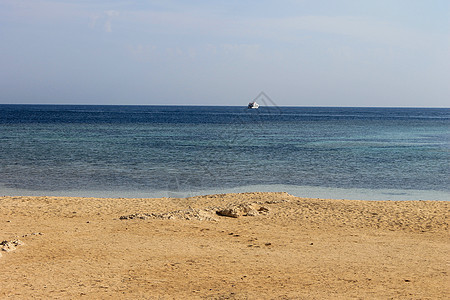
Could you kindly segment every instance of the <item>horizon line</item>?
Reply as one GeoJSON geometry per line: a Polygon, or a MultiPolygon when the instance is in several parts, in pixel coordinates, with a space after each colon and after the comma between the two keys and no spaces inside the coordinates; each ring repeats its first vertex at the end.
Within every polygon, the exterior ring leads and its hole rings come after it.
{"type": "MultiPolygon", "coordinates": [[[[203,107],[245,107],[248,105],[218,105],[186,104],[82,104],[64,103],[66,104],[58,103],[0,103],[0,106],[7,105],[40,105],[69,106],[180,106],[203,107]]],[[[345,105],[341,106],[337,105],[260,105],[260,109],[262,107],[300,107],[315,107],[344,108],[441,108],[446,109],[450,108],[450,106],[357,106],[345,105]]]]}

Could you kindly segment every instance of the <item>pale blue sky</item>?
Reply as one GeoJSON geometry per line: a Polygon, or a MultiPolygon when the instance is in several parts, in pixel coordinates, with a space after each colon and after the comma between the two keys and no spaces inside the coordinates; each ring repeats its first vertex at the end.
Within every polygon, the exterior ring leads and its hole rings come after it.
{"type": "Polygon", "coordinates": [[[450,0],[364,0],[206,1],[198,0],[186,1],[166,0],[144,1],[122,0],[113,1],[91,0],[0,0],[0,103],[97,104],[119,104],[244,105],[261,91],[265,91],[279,105],[312,106],[450,106],[450,0]]]}

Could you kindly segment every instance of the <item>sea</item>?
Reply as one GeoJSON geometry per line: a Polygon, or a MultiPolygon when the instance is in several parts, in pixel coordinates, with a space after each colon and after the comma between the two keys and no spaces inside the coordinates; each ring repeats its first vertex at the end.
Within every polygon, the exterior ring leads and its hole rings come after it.
{"type": "Polygon", "coordinates": [[[110,106],[85,105],[0,105],[0,195],[112,197],[180,197],[233,192],[284,191],[299,197],[374,200],[450,200],[450,108],[369,108],[347,107],[292,107],[262,106],[258,109],[234,106],[110,106]]]}

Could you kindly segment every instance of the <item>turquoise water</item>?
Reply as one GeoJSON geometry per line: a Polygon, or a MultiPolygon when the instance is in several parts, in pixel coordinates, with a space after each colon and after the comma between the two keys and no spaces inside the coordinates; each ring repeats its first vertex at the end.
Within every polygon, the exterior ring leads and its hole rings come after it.
{"type": "Polygon", "coordinates": [[[42,105],[0,105],[0,193],[7,195],[68,195],[130,197],[185,196],[208,193],[236,191],[287,191],[298,196],[382,200],[450,200],[449,166],[450,150],[450,109],[395,108],[262,107],[257,110],[248,110],[243,107],[141,106],[64,106],[42,105]]]}

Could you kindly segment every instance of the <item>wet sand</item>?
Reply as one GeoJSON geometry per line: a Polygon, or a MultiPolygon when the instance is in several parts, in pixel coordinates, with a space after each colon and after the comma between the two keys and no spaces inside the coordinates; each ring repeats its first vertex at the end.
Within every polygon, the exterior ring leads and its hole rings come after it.
{"type": "Polygon", "coordinates": [[[58,197],[0,197],[0,241],[4,241],[0,259],[0,298],[23,299],[35,298],[74,299],[141,299],[334,299],[338,298],[385,299],[446,299],[450,297],[448,260],[450,249],[448,226],[450,202],[440,201],[363,201],[297,198],[286,193],[245,193],[203,196],[187,198],[129,199],[58,197]]]}

